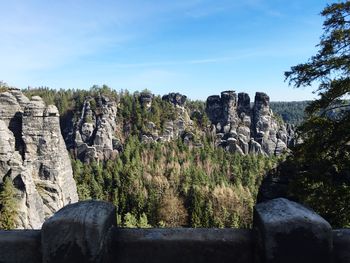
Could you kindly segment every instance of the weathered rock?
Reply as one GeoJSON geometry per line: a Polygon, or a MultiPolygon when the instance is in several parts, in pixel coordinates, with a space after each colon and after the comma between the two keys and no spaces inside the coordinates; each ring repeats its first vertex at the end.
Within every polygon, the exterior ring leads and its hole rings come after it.
{"type": "Polygon", "coordinates": [[[244,154],[248,154],[249,152],[249,144],[245,141],[247,140],[239,138],[239,145],[242,150],[244,154]]]}
{"type": "Polygon", "coordinates": [[[253,110],[253,125],[255,137],[256,141],[260,143],[262,147],[263,151],[270,155],[273,154],[278,155],[282,154],[286,150],[289,137],[287,133],[286,128],[283,124],[277,122],[273,115],[269,105],[269,97],[264,93],[257,93],[253,110]]]}
{"type": "Polygon", "coordinates": [[[15,116],[16,112],[21,112],[22,110],[21,106],[14,95],[10,92],[12,91],[7,91],[5,92],[1,92],[0,95],[0,102],[1,100],[0,109],[0,115],[3,120],[5,119],[6,120],[13,118],[15,116]]]}
{"type": "Polygon", "coordinates": [[[22,117],[24,106],[29,100],[22,93],[22,97],[18,93],[21,91],[13,89],[8,90],[10,91],[0,93],[0,119],[4,121],[9,129],[11,130],[15,137],[15,144],[16,149],[22,153],[23,149],[22,148],[22,141],[21,137],[22,127],[22,117]]]}
{"type": "Polygon", "coordinates": [[[286,151],[287,149],[287,145],[280,139],[278,139],[276,145],[275,152],[273,153],[277,156],[280,155],[286,151]]]}
{"type": "Polygon", "coordinates": [[[150,92],[142,92],[139,97],[141,105],[145,108],[148,109],[152,106],[153,93],[152,95],[150,92]]]}
{"type": "Polygon", "coordinates": [[[251,111],[250,100],[250,98],[248,94],[246,93],[238,93],[238,104],[237,108],[238,112],[238,114],[240,117],[242,113],[247,114],[249,115],[251,111]]]}
{"type": "Polygon", "coordinates": [[[254,154],[260,154],[264,153],[262,151],[261,145],[252,138],[251,137],[249,144],[249,153],[254,154]]]}
{"type": "Polygon", "coordinates": [[[255,115],[257,116],[262,115],[267,115],[270,111],[270,100],[269,96],[265,93],[261,92],[256,92],[254,103],[254,110],[256,111],[255,115]]]}
{"type": "Polygon", "coordinates": [[[40,228],[44,220],[65,205],[78,201],[76,186],[73,177],[69,158],[61,132],[59,124],[59,116],[57,108],[52,105],[46,106],[42,99],[36,95],[30,101],[18,90],[9,90],[9,92],[0,93],[0,111],[5,114],[0,116],[0,182],[2,182],[5,176],[11,178],[17,190],[19,216],[17,222],[17,228],[40,228]],[[14,132],[10,131],[14,128],[14,132]]]}
{"type": "Polygon", "coordinates": [[[223,107],[223,118],[227,123],[231,123],[236,121],[237,117],[237,96],[235,92],[233,91],[223,91],[225,92],[221,92],[221,99],[223,107]]]}
{"type": "Polygon", "coordinates": [[[114,206],[110,203],[98,201],[85,201],[69,205],[63,208],[56,213],[44,223],[41,232],[42,238],[41,242],[43,254],[43,262],[51,263],[60,262],[88,262],[95,263],[102,262],[104,256],[106,240],[109,238],[109,230],[115,225],[116,219],[116,211],[114,206]]]}
{"type": "Polygon", "coordinates": [[[236,139],[234,138],[228,138],[224,144],[224,145],[227,144],[227,147],[226,147],[228,151],[237,153],[241,155],[242,155],[246,154],[244,152],[239,145],[236,139]]]}
{"type": "Polygon", "coordinates": [[[167,101],[175,105],[182,106],[184,106],[187,99],[187,97],[186,96],[179,93],[170,93],[168,94],[163,96],[162,99],[163,100],[167,101]]]}
{"type": "MultiPolygon", "coordinates": [[[[186,139],[186,143],[192,142],[184,135],[187,133],[192,133],[192,129],[193,123],[187,110],[185,107],[187,97],[179,93],[170,93],[163,96],[161,100],[167,101],[173,105],[174,109],[174,115],[172,120],[165,121],[163,125],[163,129],[161,129],[152,122],[148,122],[145,129],[144,128],[141,135],[140,135],[142,142],[147,143],[158,141],[164,142],[168,142],[174,139],[183,137],[181,138],[186,139]]],[[[140,98],[140,102],[143,103],[142,101],[153,96],[152,94],[147,95],[146,98],[143,98],[141,93],[140,98]]]]}
{"type": "Polygon", "coordinates": [[[222,120],[223,116],[223,108],[220,96],[216,95],[214,95],[208,97],[206,103],[206,112],[211,122],[216,125],[216,124],[222,120]]]}
{"type": "Polygon", "coordinates": [[[220,125],[225,126],[225,125],[235,123],[237,118],[237,94],[233,91],[225,91],[221,93],[221,97],[216,95],[211,96],[207,98],[206,108],[206,112],[211,122],[214,124],[220,123],[220,125]]]}
{"type": "Polygon", "coordinates": [[[44,213],[46,218],[50,216],[64,206],[73,202],[78,201],[76,186],[73,177],[72,169],[70,164],[70,160],[60,129],[58,109],[54,106],[46,106],[40,97],[34,96],[25,108],[23,116],[22,136],[25,147],[24,157],[26,161],[31,163],[34,171],[33,178],[35,184],[44,204],[44,213]]]}
{"type": "Polygon", "coordinates": [[[332,243],[332,229],[328,222],[314,212],[297,203],[288,200],[283,198],[279,198],[263,203],[257,204],[254,211],[254,227],[258,234],[257,249],[257,262],[272,263],[282,262],[285,263],[293,263],[297,262],[302,263],[316,262],[321,263],[327,263],[331,262],[332,243]]]}
{"type": "MultiPolygon", "coordinates": [[[[10,160],[13,155],[15,151],[15,139],[12,132],[8,129],[8,125],[2,120],[0,120],[0,161],[5,161],[10,160]]],[[[3,173],[0,174],[4,174],[4,171],[3,173]]]]}
{"type": "MultiPolygon", "coordinates": [[[[249,95],[245,93],[238,93],[238,102],[235,91],[223,91],[220,96],[215,95],[208,97],[206,107],[206,112],[212,124],[214,124],[217,133],[225,133],[224,138],[231,137],[240,138],[239,148],[234,147],[230,147],[230,151],[236,148],[239,152],[256,154],[279,155],[285,152],[286,148],[294,143],[293,139],[294,134],[290,126],[289,131],[284,124],[277,122],[270,108],[269,98],[265,93],[257,92],[255,98],[254,106],[251,109],[249,95]],[[232,135],[237,133],[237,137],[232,135]]],[[[218,140],[217,145],[221,144],[218,140]]]]}
{"type": "Polygon", "coordinates": [[[119,152],[113,143],[116,140],[115,133],[117,125],[116,121],[117,107],[116,102],[104,96],[98,96],[94,98],[87,97],[81,110],[81,116],[78,122],[74,124],[75,136],[75,143],[70,146],[76,148],[79,159],[85,162],[89,162],[103,160],[114,159],[119,152]]]}

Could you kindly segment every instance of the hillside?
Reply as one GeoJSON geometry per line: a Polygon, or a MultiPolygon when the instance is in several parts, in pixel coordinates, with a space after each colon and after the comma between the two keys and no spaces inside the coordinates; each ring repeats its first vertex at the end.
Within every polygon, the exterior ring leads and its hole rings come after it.
{"type": "MultiPolygon", "coordinates": [[[[248,94],[226,91],[209,97],[206,103],[187,100],[186,96],[178,93],[170,93],[162,97],[153,95],[150,91],[137,92],[131,95],[128,91],[116,92],[106,86],[101,87],[95,86],[89,90],[61,90],[57,91],[45,88],[24,90],[26,97],[17,90],[11,88],[3,89],[0,98],[1,108],[7,103],[2,98],[16,97],[19,102],[24,101],[23,108],[19,114],[8,114],[9,123],[14,123],[11,119],[18,118],[17,126],[8,125],[8,134],[25,133],[27,128],[23,125],[28,106],[43,100],[46,105],[56,104],[58,111],[53,116],[44,106],[42,115],[50,119],[60,120],[60,126],[48,126],[48,133],[52,134],[51,128],[55,127],[55,133],[62,133],[66,148],[70,154],[72,166],[65,164],[66,169],[72,169],[77,190],[74,194],[78,194],[80,200],[93,198],[113,202],[118,209],[119,224],[126,226],[181,226],[204,227],[249,227],[252,221],[252,210],[262,180],[266,172],[275,166],[279,157],[294,143],[294,133],[292,126],[284,124],[270,109],[269,98],[266,94],[257,92],[251,108],[248,94]]],[[[49,184],[51,189],[55,189],[59,181],[51,173],[56,174],[51,166],[56,164],[47,152],[48,148],[63,157],[65,149],[54,150],[55,143],[45,138],[42,129],[34,122],[30,132],[34,135],[33,146],[40,151],[30,157],[29,148],[18,139],[15,150],[24,156],[24,164],[28,158],[45,160],[35,166],[39,170],[40,185],[49,184]],[[45,153],[49,157],[41,156],[40,152],[45,153]]],[[[10,178],[15,188],[16,195],[13,201],[19,202],[28,189],[22,189],[16,180],[16,174],[11,172],[14,168],[11,164],[6,166],[2,178],[3,186],[0,192],[5,193],[10,178]]],[[[49,190],[47,194],[38,193],[45,199],[53,197],[54,190],[49,190]]],[[[39,225],[50,213],[35,219],[39,225]]],[[[17,227],[33,227],[17,221],[17,227]]],[[[55,212],[60,206],[50,205],[50,211],[55,212]]],[[[47,109],[55,109],[55,106],[47,106],[47,109]]],[[[34,176],[33,183],[39,183],[34,176]]],[[[20,207],[19,214],[23,212],[20,207]]]]}
{"type": "Polygon", "coordinates": [[[311,101],[298,101],[284,102],[280,101],[282,102],[272,102],[271,101],[270,106],[274,113],[278,115],[282,118],[285,123],[293,124],[294,125],[298,125],[304,120],[305,114],[305,109],[310,102],[311,101]]]}

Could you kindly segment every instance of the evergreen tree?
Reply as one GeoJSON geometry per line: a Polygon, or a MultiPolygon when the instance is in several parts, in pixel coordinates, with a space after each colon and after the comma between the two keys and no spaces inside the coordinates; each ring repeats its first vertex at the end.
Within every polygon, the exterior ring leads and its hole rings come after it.
{"type": "Polygon", "coordinates": [[[6,177],[4,181],[2,186],[0,190],[0,229],[11,229],[15,228],[16,224],[16,220],[18,215],[17,206],[17,201],[15,195],[15,188],[10,177],[6,177]]]}
{"type": "Polygon", "coordinates": [[[129,213],[126,213],[124,217],[124,221],[123,226],[127,228],[133,228],[137,227],[138,223],[138,222],[135,216],[132,214],[128,212],[129,213]]]}
{"type": "Polygon", "coordinates": [[[299,129],[299,133],[304,142],[295,149],[294,156],[290,161],[295,164],[294,179],[291,190],[297,198],[312,207],[323,216],[333,225],[339,227],[350,226],[350,181],[349,177],[350,165],[350,111],[341,112],[341,109],[349,106],[346,100],[344,105],[343,97],[350,94],[350,1],[343,1],[327,6],[320,14],[326,18],[323,25],[324,32],[318,45],[319,51],[307,62],[293,67],[284,75],[294,87],[308,86],[314,83],[319,83],[317,91],[320,98],[310,103],[306,110],[308,115],[306,120],[299,129]],[[335,109],[340,110],[335,116],[329,113],[335,109]]]}

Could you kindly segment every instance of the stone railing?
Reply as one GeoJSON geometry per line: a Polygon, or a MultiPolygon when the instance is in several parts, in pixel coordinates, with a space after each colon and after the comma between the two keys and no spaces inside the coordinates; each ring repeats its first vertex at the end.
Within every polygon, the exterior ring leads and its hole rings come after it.
{"type": "Polygon", "coordinates": [[[0,262],[52,263],[59,262],[118,262],[125,263],[152,262],[173,263],[187,262],[274,263],[304,263],[308,262],[325,263],[350,263],[350,229],[344,229],[332,230],[329,224],[323,218],[301,205],[283,198],[279,198],[267,202],[258,204],[254,211],[254,228],[250,230],[238,229],[198,229],[186,228],[162,229],[128,229],[118,228],[115,224],[115,208],[112,204],[96,201],[85,201],[66,206],[45,222],[41,230],[28,230],[0,231],[0,262]]]}

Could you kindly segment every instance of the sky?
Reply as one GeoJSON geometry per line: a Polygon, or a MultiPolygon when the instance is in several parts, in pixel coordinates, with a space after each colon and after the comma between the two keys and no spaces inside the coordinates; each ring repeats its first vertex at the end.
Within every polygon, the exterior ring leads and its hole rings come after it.
{"type": "Polygon", "coordinates": [[[186,95],[191,99],[205,100],[208,96],[218,94],[225,90],[234,90],[238,92],[248,92],[252,99],[256,91],[266,92],[272,101],[287,101],[316,99],[317,95],[312,93],[315,87],[297,88],[290,87],[284,80],[284,74],[290,67],[307,61],[317,50],[316,46],[322,33],[322,18],[319,14],[330,1],[322,0],[160,0],[0,0],[0,80],[19,88],[46,86],[55,89],[87,89],[94,85],[105,84],[116,90],[126,89],[132,92],[148,89],[154,93],[162,95],[172,92],[179,92],[186,95]]]}

